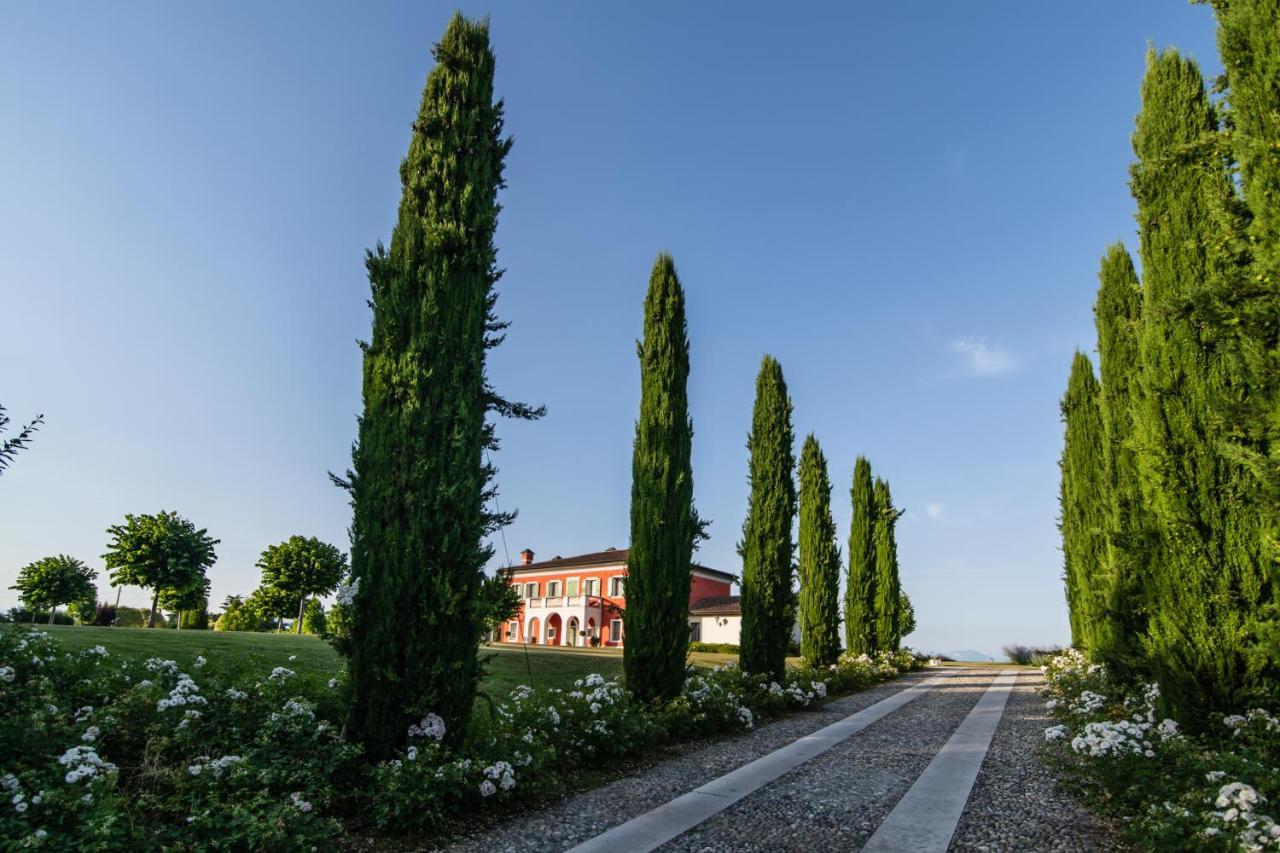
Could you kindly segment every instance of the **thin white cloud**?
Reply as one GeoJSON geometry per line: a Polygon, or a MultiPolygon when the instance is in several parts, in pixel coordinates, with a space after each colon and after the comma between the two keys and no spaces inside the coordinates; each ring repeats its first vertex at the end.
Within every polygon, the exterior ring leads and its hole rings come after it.
{"type": "Polygon", "coordinates": [[[1018,360],[1014,353],[1006,349],[988,344],[984,338],[969,337],[954,341],[951,345],[951,350],[961,356],[963,374],[975,376],[988,376],[1004,374],[1017,370],[1019,366],[1018,360]]]}
{"type": "Polygon", "coordinates": [[[943,505],[938,503],[934,503],[932,504],[928,504],[925,508],[928,515],[934,519],[940,519],[943,514],[943,505]]]}

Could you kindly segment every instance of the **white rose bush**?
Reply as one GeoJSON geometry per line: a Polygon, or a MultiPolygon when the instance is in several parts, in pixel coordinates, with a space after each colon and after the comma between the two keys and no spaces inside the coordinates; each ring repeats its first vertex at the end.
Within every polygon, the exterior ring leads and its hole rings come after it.
{"type": "Polygon", "coordinates": [[[1059,774],[1082,792],[1090,803],[1121,817],[1133,841],[1142,849],[1249,851],[1280,849],[1280,718],[1261,707],[1236,715],[1214,715],[1201,721],[1176,720],[1163,716],[1160,687],[1154,683],[1127,685],[1114,680],[1103,665],[1091,662],[1080,651],[1068,650],[1045,663],[1047,707],[1059,722],[1044,731],[1046,755],[1059,774]]]}
{"type": "Polygon", "coordinates": [[[577,779],[598,779],[602,761],[634,758],[658,745],[689,738],[750,730],[766,718],[816,705],[830,696],[866,687],[923,665],[908,652],[871,658],[847,656],[827,669],[788,668],[784,684],[745,674],[733,666],[688,671],[682,694],[667,703],[638,703],[618,681],[592,674],[563,689],[518,687],[503,698],[479,702],[468,740],[458,748],[445,748],[445,722],[428,708],[405,733],[405,746],[391,761],[373,762],[341,736],[350,692],[345,680],[259,663],[228,665],[213,654],[184,661],[114,657],[106,647],[66,652],[45,632],[0,629],[0,848],[93,850],[138,849],[333,850],[354,832],[420,836],[440,831],[451,817],[484,809],[515,808],[562,792],[577,779]]]}

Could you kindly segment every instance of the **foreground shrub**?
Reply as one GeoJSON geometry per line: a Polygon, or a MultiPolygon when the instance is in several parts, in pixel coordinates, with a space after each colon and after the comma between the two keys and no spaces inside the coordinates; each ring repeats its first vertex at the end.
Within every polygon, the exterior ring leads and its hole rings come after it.
{"type": "Polygon", "coordinates": [[[1242,715],[1217,715],[1195,727],[1199,731],[1189,734],[1181,723],[1162,714],[1163,700],[1157,683],[1126,685],[1114,680],[1105,666],[1091,662],[1078,651],[1070,650],[1050,659],[1043,668],[1047,679],[1048,706],[1060,722],[1045,731],[1049,758],[1065,779],[1097,807],[1123,818],[1126,830],[1142,848],[1166,850],[1260,850],[1280,846],[1280,826],[1274,819],[1280,794],[1280,718],[1261,708],[1242,715]]]}

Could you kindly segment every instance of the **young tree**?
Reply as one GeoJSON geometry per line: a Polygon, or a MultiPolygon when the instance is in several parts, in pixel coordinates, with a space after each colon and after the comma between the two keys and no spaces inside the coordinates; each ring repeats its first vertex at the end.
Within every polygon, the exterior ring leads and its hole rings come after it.
{"type": "Polygon", "coordinates": [[[347,557],[336,547],[312,537],[308,538],[295,534],[284,542],[269,546],[262,552],[256,565],[261,571],[261,586],[277,589],[288,600],[296,603],[296,632],[302,634],[303,611],[308,600],[314,596],[323,596],[332,593],[348,570],[347,557]]]}
{"type": "Polygon", "coordinates": [[[482,539],[511,516],[486,512],[494,471],[485,461],[485,450],[497,446],[485,412],[514,417],[537,417],[541,411],[500,398],[485,378],[485,352],[500,342],[503,325],[495,317],[497,192],[503,185],[503,162],[511,143],[503,134],[503,105],[493,99],[494,61],[487,24],[454,16],[434,51],[436,66],[429,72],[407,154],[400,168],[403,191],[389,249],[378,248],[367,256],[373,318],[371,341],[363,345],[363,409],[351,472],[337,483],[349,489],[353,509],[351,561],[358,592],[353,601],[350,667],[353,699],[346,732],[377,758],[385,757],[406,738],[409,725],[430,711],[446,721],[446,742],[456,745],[467,733],[479,670],[477,655],[482,626],[477,599],[483,567],[493,552],[482,539]]]}
{"type": "Polygon", "coordinates": [[[126,523],[109,527],[107,531],[112,538],[103,557],[114,586],[134,585],[152,589],[154,593],[147,627],[154,627],[159,596],[163,591],[188,589],[203,582],[206,570],[216,561],[215,545],[220,541],[208,537],[206,529],[196,529],[190,521],[172,512],[163,511],[155,515],[126,515],[126,523]]]}
{"type": "Polygon", "coordinates": [[[876,590],[874,615],[876,639],[880,651],[898,651],[901,639],[901,589],[896,541],[896,524],[903,512],[893,506],[888,482],[877,477],[874,486],[877,514],[874,525],[876,590]]]}
{"type": "Polygon", "coordinates": [[[1073,646],[1093,649],[1097,635],[1101,605],[1105,598],[1106,532],[1110,504],[1103,466],[1104,433],[1099,405],[1100,390],[1089,358],[1078,350],[1074,356],[1066,393],[1061,404],[1062,418],[1065,424],[1063,453],[1061,458],[1060,527],[1064,557],[1064,570],[1073,646]]]}
{"type": "Polygon", "coordinates": [[[1118,674],[1136,674],[1141,668],[1141,641],[1146,629],[1144,590],[1150,565],[1150,521],[1142,498],[1134,446],[1134,416],[1142,294],[1139,280],[1130,256],[1121,242],[1110,247],[1101,262],[1100,285],[1095,305],[1101,384],[1099,406],[1104,435],[1102,455],[1106,493],[1106,564],[1102,572],[1098,616],[1100,627],[1095,650],[1118,674]]]}
{"type": "Polygon", "coordinates": [[[802,656],[811,666],[820,667],[834,663],[840,654],[839,611],[840,552],[836,539],[836,530],[830,507],[831,489],[827,461],[814,435],[809,433],[803,445],[799,465],[799,606],[802,656]]]}
{"type": "Polygon", "coordinates": [[[792,405],[779,362],[766,354],[757,377],[752,426],[748,441],[750,499],[739,552],[744,563],[741,590],[742,619],[739,662],[745,672],[768,675],[779,682],[784,676],[785,660],[794,622],[795,606],[792,585],[794,545],[791,534],[797,505],[793,475],[794,434],[791,422],[792,405]]]}
{"type": "Polygon", "coordinates": [[[208,598],[211,588],[211,583],[207,577],[202,577],[198,583],[185,589],[166,589],[161,592],[158,603],[160,610],[174,613],[176,629],[207,627],[207,614],[208,598]]]}
{"type": "Polygon", "coordinates": [[[637,346],[641,369],[641,399],[633,446],[630,550],[627,569],[627,642],[623,650],[626,686],[639,700],[669,699],[678,695],[684,683],[689,638],[688,615],[691,561],[696,533],[691,458],[693,427],[688,413],[687,382],[690,368],[684,293],[671,255],[662,252],[654,263],[644,304],[644,336],[637,346]]]}
{"type": "Polygon", "coordinates": [[[1154,674],[1174,708],[1190,718],[1210,710],[1235,711],[1268,682],[1265,658],[1251,653],[1258,643],[1255,614],[1268,598],[1273,555],[1266,553],[1266,524],[1257,482],[1227,451],[1222,423],[1254,392],[1232,346],[1234,337],[1202,321],[1194,309],[1238,280],[1241,257],[1229,235],[1235,186],[1216,144],[1218,121],[1196,64],[1172,51],[1150,53],[1133,143],[1136,156],[1131,185],[1137,203],[1143,278],[1142,332],[1139,341],[1139,400],[1135,415],[1135,443],[1143,498],[1151,508],[1158,531],[1150,592],[1147,646],[1154,674]]]}
{"type": "Polygon", "coordinates": [[[875,631],[876,571],[876,557],[874,531],[878,510],[876,506],[872,471],[869,461],[860,455],[855,462],[851,491],[853,511],[849,538],[849,562],[845,598],[845,625],[846,647],[853,654],[872,654],[879,648],[875,631]]]}
{"type": "Polygon", "coordinates": [[[215,630],[220,631],[255,631],[264,630],[264,616],[257,609],[252,599],[246,601],[242,596],[230,596],[223,602],[223,612],[216,623],[215,630]]]}
{"type": "Polygon", "coordinates": [[[23,567],[19,571],[15,586],[9,587],[17,592],[24,605],[33,611],[43,607],[49,608],[49,625],[54,624],[54,615],[58,605],[76,603],[96,598],[96,572],[78,559],[64,555],[45,557],[23,567]]]}
{"type": "Polygon", "coordinates": [[[309,635],[320,636],[324,634],[327,628],[327,615],[324,607],[319,599],[311,598],[307,602],[302,618],[303,632],[309,635]]]}
{"type": "MultiPolygon", "coordinates": [[[[486,576],[482,582],[478,596],[479,606],[484,633],[488,635],[504,623],[513,619],[519,614],[523,604],[519,591],[511,582],[513,572],[511,567],[499,569],[494,575],[486,576]]],[[[335,613],[342,606],[335,604],[335,613]]]]}
{"type": "Polygon", "coordinates": [[[913,633],[917,627],[917,622],[913,604],[905,591],[900,592],[900,604],[899,608],[900,618],[900,629],[901,637],[904,638],[913,633]]]}
{"type": "MultiPolygon", "coordinates": [[[[15,435],[11,439],[0,440],[0,475],[8,468],[19,451],[26,449],[35,432],[43,422],[43,415],[37,415],[32,421],[27,424],[15,435]]],[[[0,405],[0,433],[4,432],[8,426],[10,420],[3,405],[0,405]]]]}

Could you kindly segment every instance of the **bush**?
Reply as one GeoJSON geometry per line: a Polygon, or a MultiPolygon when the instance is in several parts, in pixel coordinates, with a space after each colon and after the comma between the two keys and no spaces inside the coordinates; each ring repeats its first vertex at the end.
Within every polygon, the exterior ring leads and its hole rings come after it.
{"type": "Polygon", "coordinates": [[[1280,797],[1280,715],[1256,708],[1243,715],[1213,716],[1211,725],[1198,734],[1184,731],[1181,724],[1160,714],[1163,699],[1156,683],[1126,684],[1115,681],[1104,665],[1092,663],[1079,651],[1069,650],[1046,662],[1047,705],[1060,722],[1044,731],[1051,764],[1090,798],[1097,807],[1120,816],[1128,833],[1139,849],[1259,850],[1276,844],[1280,827],[1263,809],[1280,797]]]}
{"type": "Polygon", "coordinates": [[[1063,648],[1059,646],[1043,647],[1033,647],[1017,644],[1004,645],[1002,650],[1006,657],[1013,663],[1024,665],[1042,665],[1049,659],[1063,652],[1063,648]]]}
{"type": "Polygon", "coordinates": [[[736,654],[740,652],[740,648],[737,644],[723,643],[690,642],[688,648],[689,652],[732,654],[736,654]]]}
{"type": "Polygon", "coordinates": [[[113,605],[99,602],[91,625],[102,627],[113,625],[116,619],[117,613],[117,608],[113,605]]]}
{"type": "MultiPolygon", "coordinates": [[[[13,607],[8,610],[3,619],[6,622],[22,624],[46,625],[49,621],[49,611],[34,611],[20,607],[13,607]]],[[[75,625],[74,619],[64,611],[55,610],[53,625],[75,625]]]]}

